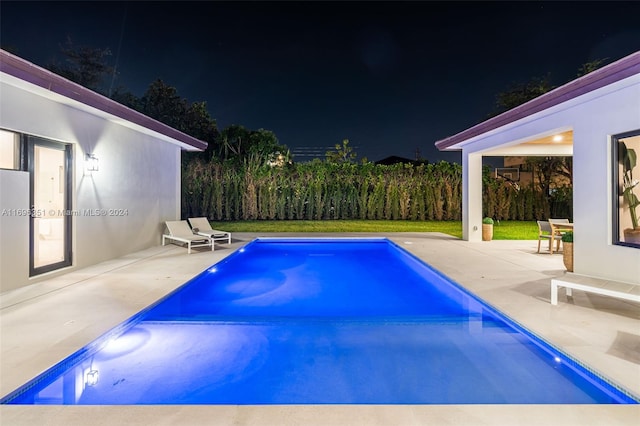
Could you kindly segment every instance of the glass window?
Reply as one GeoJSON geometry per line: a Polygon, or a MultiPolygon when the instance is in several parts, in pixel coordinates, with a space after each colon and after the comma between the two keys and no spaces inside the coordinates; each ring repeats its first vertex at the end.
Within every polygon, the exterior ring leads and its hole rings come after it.
{"type": "Polygon", "coordinates": [[[613,217],[614,226],[613,233],[613,243],[616,244],[640,248],[640,226],[639,222],[640,208],[640,162],[638,156],[640,152],[640,129],[638,130],[612,136],[612,142],[614,165],[614,197],[613,204],[614,208],[613,217]]]}
{"type": "Polygon", "coordinates": [[[20,170],[20,134],[0,129],[0,168],[5,169],[20,170]]]}

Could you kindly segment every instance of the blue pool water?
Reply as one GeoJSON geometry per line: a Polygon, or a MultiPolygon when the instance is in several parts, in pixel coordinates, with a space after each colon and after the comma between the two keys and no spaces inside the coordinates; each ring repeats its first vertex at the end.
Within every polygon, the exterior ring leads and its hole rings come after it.
{"type": "Polygon", "coordinates": [[[1,400],[6,404],[303,404],[328,403],[429,404],[554,404],[637,403],[634,399],[538,339],[387,239],[329,239],[325,240],[259,239],[245,246],[134,317],[1,400]]]}

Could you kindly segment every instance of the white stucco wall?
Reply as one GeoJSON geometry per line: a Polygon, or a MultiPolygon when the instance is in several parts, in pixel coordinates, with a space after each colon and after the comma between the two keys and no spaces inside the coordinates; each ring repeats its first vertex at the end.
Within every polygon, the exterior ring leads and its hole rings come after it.
{"type": "MultiPolygon", "coordinates": [[[[81,108],[61,103],[51,95],[43,95],[36,90],[30,91],[7,83],[11,78],[0,80],[0,127],[10,130],[67,143],[73,144],[73,210],[80,215],[74,216],[72,230],[73,268],[80,268],[159,244],[164,221],[180,219],[180,146],[166,141],[166,137],[128,125],[120,119],[106,119],[88,108],[81,108]],[[99,160],[99,171],[84,174],[84,153],[94,153],[99,160]],[[101,211],[98,216],[88,216],[81,214],[89,209],[101,211]]],[[[5,253],[14,247],[15,241],[2,235],[0,242],[0,253],[5,253]]],[[[12,281],[11,287],[27,285],[39,279],[29,279],[21,270],[21,279],[12,281]]],[[[7,285],[3,280],[0,284],[0,291],[5,291],[7,285]]],[[[28,247],[28,231],[22,235],[28,247]]],[[[4,173],[23,173],[8,171],[4,173]]]]}
{"type": "MultiPolygon", "coordinates": [[[[613,245],[611,235],[612,231],[612,186],[611,135],[640,129],[640,75],[635,75],[486,133],[459,144],[463,151],[463,157],[470,156],[463,163],[463,168],[474,165],[473,156],[480,154],[509,155],[515,146],[522,142],[569,129],[573,131],[573,188],[575,235],[574,254],[574,273],[640,284],[640,249],[613,245]]],[[[470,241],[480,241],[479,234],[472,229],[482,220],[480,208],[472,208],[463,220],[463,233],[470,241]]],[[[463,172],[473,181],[481,181],[481,172],[475,166],[463,172]]],[[[464,196],[468,200],[478,200],[478,185],[465,184],[472,193],[464,196]]],[[[527,155],[521,145],[517,151],[521,155],[527,155]]]]}
{"type": "Polygon", "coordinates": [[[29,207],[29,174],[25,172],[5,170],[0,170],[0,292],[20,287],[29,273],[29,217],[25,213],[29,207]]]}
{"type": "Polygon", "coordinates": [[[611,160],[611,135],[640,129],[640,75],[633,85],[606,95],[575,107],[576,123],[574,127],[574,194],[574,221],[576,225],[574,251],[575,272],[583,274],[631,282],[640,284],[640,249],[613,245],[612,240],[612,168],[616,162],[611,160]]]}

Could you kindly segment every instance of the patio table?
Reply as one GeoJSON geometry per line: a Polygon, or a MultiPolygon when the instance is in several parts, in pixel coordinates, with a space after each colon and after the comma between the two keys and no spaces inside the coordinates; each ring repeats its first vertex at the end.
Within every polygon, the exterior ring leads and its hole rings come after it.
{"type": "MultiPolygon", "coordinates": [[[[562,235],[562,233],[567,231],[570,230],[572,231],[574,227],[574,224],[565,222],[565,223],[554,222],[550,222],[551,230],[551,234],[555,236],[556,235],[562,235]]],[[[554,251],[553,244],[551,244],[551,253],[552,255],[554,251]]]]}

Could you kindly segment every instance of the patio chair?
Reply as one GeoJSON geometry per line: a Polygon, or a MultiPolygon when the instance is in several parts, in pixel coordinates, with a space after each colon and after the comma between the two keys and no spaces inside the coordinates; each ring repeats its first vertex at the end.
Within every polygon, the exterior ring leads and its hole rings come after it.
{"type": "MultiPolygon", "coordinates": [[[[549,223],[553,225],[554,224],[566,224],[570,223],[569,219],[563,218],[551,218],[547,220],[549,221],[549,223]]],[[[566,232],[566,228],[565,230],[561,230],[557,232],[563,233],[566,232]]]]}
{"type": "Polygon", "coordinates": [[[553,235],[551,225],[549,221],[536,221],[539,229],[538,240],[538,248],[537,252],[540,253],[541,242],[544,238],[549,240],[549,251],[552,255],[552,246],[554,239],[556,242],[556,251],[560,251],[559,250],[561,239],[561,235],[553,235]]]}
{"type": "Polygon", "coordinates": [[[231,244],[231,233],[223,231],[212,229],[211,225],[206,217],[198,217],[196,218],[189,218],[188,220],[194,233],[198,235],[206,236],[212,239],[212,241],[221,241],[226,240],[228,244],[231,244]]]}
{"type": "Polygon", "coordinates": [[[200,247],[211,246],[211,250],[214,250],[214,241],[209,237],[201,235],[195,235],[186,221],[167,221],[165,223],[168,234],[162,234],[162,245],[164,246],[167,240],[182,243],[187,245],[188,253],[190,255],[192,247],[200,247]]]}
{"type": "Polygon", "coordinates": [[[565,228],[561,227],[557,227],[554,225],[570,224],[570,220],[566,218],[551,218],[548,220],[556,234],[561,236],[568,231],[572,229],[565,228]]]}
{"type": "Polygon", "coordinates": [[[548,220],[551,223],[570,223],[569,219],[563,218],[552,218],[548,220]]]}

